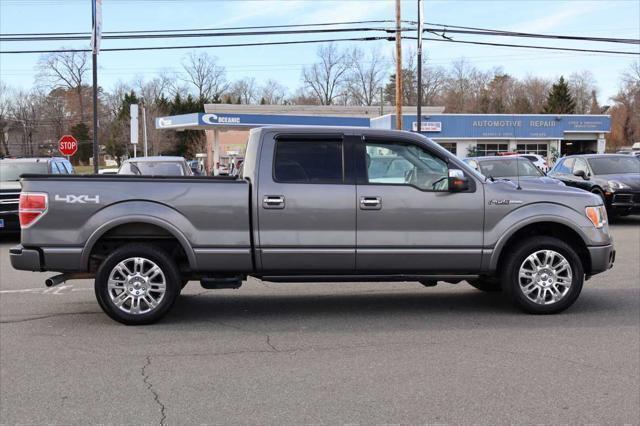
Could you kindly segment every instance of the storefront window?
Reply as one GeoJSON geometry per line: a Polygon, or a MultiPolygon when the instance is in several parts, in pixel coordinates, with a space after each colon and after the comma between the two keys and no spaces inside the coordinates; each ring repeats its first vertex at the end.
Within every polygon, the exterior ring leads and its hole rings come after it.
{"type": "Polygon", "coordinates": [[[439,142],[439,146],[440,145],[445,149],[455,155],[456,155],[456,143],[443,143],[439,142]]]}
{"type": "Polygon", "coordinates": [[[492,156],[496,155],[501,152],[508,152],[508,143],[478,143],[477,146],[477,156],[492,156]]]}
{"type": "Polygon", "coordinates": [[[521,154],[536,154],[542,156],[546,158],[548,151],[548,143],[527,143],[525,144],[517,144],[517,152],[521,154]]]}

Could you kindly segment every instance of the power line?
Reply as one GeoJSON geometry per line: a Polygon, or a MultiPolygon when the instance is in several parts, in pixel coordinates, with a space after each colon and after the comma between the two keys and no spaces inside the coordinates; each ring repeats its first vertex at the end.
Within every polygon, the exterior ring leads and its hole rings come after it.
{"type": "MultiPolygon", "coordinates": [[[[394,36],[385,37],[381,36],[373,37],[342,38],[334,39],[304,40],[269,42],[240,43],[228,44],[204,45],[161,46],[141,47],[111,48],[105,48],[100,50],[103,52],[157,50],[193,49],[206,48],[241,47],[263,46],[278,45],[311,44],[316,43],[326,43],[348,41],[377,41],[381,40],[392,41],[396,40],[394,36]]],[[[72,53],[91,52],[91,49],[57,49],[53,50],[26,50],[0,51],[0,54],[5,54],[54,53],[63,52],[72,53]]]]}
{"type": "MultiPolygon", "coordinates": [[[[102,39],[116,39],[120,40],[127,39],[150,39],[173,38],[216,37],[245,36],[283,35],[306,34],[341,33],[348,32],[365,32],[380,31],[394,34],[395,30],[385,28],[365,27],[357,27],[355,28],[312,29],[300,30],[262,31],[222,32],[179,33],[173,34],[143,34],[121,35],[111,35],[103,36],[102,39]]],[[[54,36],[52,37],[16,37],[0,38],[0,41],[5,42],[46,41],[59,41],[88,40],[91,36],[54,36]]]]}
{"type": "Polygon", "coordinates": [[[444,27],[445,28],[425,28],[423,32],[435,33],[433,34],[440,33],[444,34],[448,33],[457,34],[468,34],[490,36],[499,36],[516,37],[531,38],[552,39],[578,41],[603,42],[612,43],[635,44],[640,44],[640,39],[614,38],[577,36],[557,35],[510,32],[495,30],[461,30],[444,27]]]}
{"type": "MultiPolygon", "coordinates": [[[[215,28],[175,29],[149,30],[132,30],[110,31],[103,31],[102,34],[137,34],[165,32],[188,32],[205,31],[240,30],[279,28],[314,27],[323,26],[329,26],[344,25],[390,23],[392,20],[364,20],[362,21],[347,21],[301,24],[268,25],[260,26],[221,27],[215,28]]],[[[90,32],[52,32],[48,33],[0,33],[0,37],[9,36],[25,36],[48,35],[90,35],[90,32]]]]}
{"type": "MultiPolygon", "coordinates": [[[[590,49],[570,48],[547,46],[526,45],[514,44],[499,43],[483,42],[463,40],[456,40],[448,38],[442,39],[426,38],[423,40],[443,42],[456,43],[502,47],[506,47],[523,48],[544,50],[567,51],[575,52],[594,53],[612,54],[631,55],[636,55],[640,56],[640,52],[619,51],[609,50],[590,49]]],[[[416,40],[418,37],[409,37],[408,36],[402,38],[416,40]]],[[[435,35],[440,35],[436,33],[435,35]]]]}

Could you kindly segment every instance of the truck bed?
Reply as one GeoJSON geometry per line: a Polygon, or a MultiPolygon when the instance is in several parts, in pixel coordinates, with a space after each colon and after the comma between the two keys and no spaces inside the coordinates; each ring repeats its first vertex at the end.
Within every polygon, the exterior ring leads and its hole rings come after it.
{"type": "Polygon", "coordinates": [[[80,260],[82,267],[88,263],[91,247],[107,232],[119,232],[114,228],[126,223],[128,233],[140,231],[142,238],[150,227],[158,226],[169,231],[181,242],[189,260],[190,266],[202,270],[222,270],[251,271],[252,265],[250,210],[250,186],[247,181],[224,177],[159,177],[116,175],[71,175],[67,176],[45,175],[23,175],[22,180],[23,191],[44,192],[48,194],[48,211],[35,225],[22,231],[22,244],[26,247],[32,246],[42,248],[45,269],[73,269],[79,265],[66,263],[80,260]],[[137,227],[131,223],[146,224],[137,227]]]}

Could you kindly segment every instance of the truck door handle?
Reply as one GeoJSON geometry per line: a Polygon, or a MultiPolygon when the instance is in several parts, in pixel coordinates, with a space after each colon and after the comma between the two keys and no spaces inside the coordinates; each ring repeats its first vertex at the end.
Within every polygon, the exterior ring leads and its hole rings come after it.
{"type": "Polygon", "coordinates": [[[285,207],[285,197],[280,195],[276,196],[272,195],[268,195],[263,197],[263,208],[268,209],[284,209],[285,207]]]}
{"type": "Polygon", "coordinates": [[[360,209],[365,210],[380,210],[382,206],[382,202],[381,197],[375,196],[377,197],[362,196],[360,199],[360,209]]]}

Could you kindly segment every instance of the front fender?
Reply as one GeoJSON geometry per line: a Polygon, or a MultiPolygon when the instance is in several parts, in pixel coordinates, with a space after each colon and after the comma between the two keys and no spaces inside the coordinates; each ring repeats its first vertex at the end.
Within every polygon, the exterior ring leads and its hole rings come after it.
{"type": "Polygon", "coordinates": [[[190,242],[186,235],[193,235],[196,231],[188,219],[177,211],[163,204],[146,201],[133,201],[129,202],[123,202],[111,205],[97,212],[87,221],[83,229],[93,231],[87,231],[87,235],[83,235],[86,241],[81,256],[81,265],[88,269],[90,256],[94,246],[104,234],[115,227],[129,223],[145,223],[157,226],[165,230],[175,237],[181,245],[188,259],[191,268],[196,268],[196,258],[190,242]]]}
{"type": "Polygon", "coordinates": [[[575,232],[584,242],[586,246],[606,245],[611,243],[607,225],[600,229],[595,228],[585,215],[580,214],[575,210],[563,205],[549,202],[540,202],[526,205],[511,211],[505,215],[493,225],[489,223],[485,231],[485,246],[489,255],[483,258],[483,269],[491,271],[496,270],[499,258],[506,244],[515,233],[529,225],[537,223],[550,222],[565,226],[575,232]]]}

